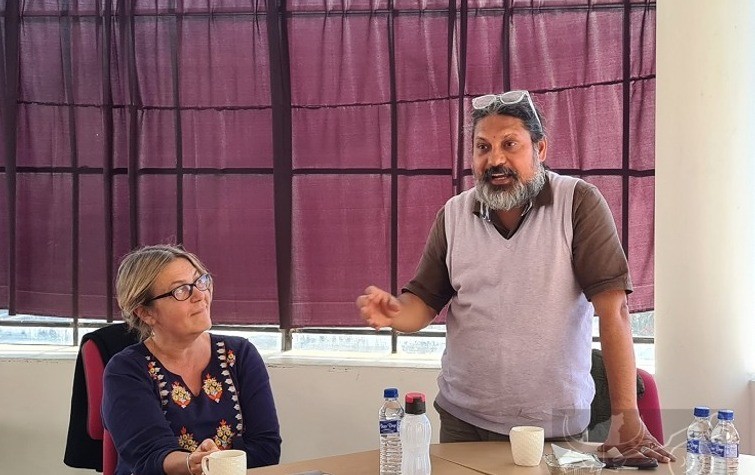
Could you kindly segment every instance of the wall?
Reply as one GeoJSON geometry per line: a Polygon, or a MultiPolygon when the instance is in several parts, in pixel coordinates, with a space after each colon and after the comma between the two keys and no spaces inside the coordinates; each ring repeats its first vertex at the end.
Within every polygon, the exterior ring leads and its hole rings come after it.
{"type": "Polygon", "coordinates": [[[750,387],[755,365],[753,288],[755,284],[755,202],[752,198],[755,179],[755,162],[752,157],[752,132],[755,128],[755,55],[746,51],[755,43],[755,3],[751,0],[728,0],[720,3],[707,0],[669,0],[658,2],[657,17],[655,294],[656,378],[661,393],[666,433],[678,432],[691,421],[692,408],[697,405],[733,409],[744,453],[755,453],[755,436],[749,426],[753,418],[750,387]]]}
{"type": "MultiPolygon", "coordinates": [[[[438,370],[432,362],[424,368],[390,367],[372,367],[353,362],[348,365],[301,365],[284,359],[271,363],[269,370],[280,417],[283,446],[283,461],[292,461],[377,448],[377,412],[382,401],[382,388],[395,385],[403,393],[416,390],[434,397],[437,388],[435,380],[438,370]]],[[[0,380],[4,389],[0,394],[0,460],[3,464],[2,473],[21,475],[93,474],[93,471],[67,468],[62,462],[68,422],[74,361],[70,359],[44,360],[32,359],[0,360],[0,380]]],[[[438,417],[431,408],[428,412],[435,432],[433,442],[437,442],[438,417]]]]}

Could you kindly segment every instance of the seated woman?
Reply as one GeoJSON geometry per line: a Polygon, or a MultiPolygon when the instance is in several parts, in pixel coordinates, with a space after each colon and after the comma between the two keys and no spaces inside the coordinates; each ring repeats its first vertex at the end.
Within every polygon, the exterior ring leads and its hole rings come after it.
{"type": "Polygon", "coordinates": [[[127,255],[120,265],[116,281],[117,300],[125,321],[141,335],[141,343],[126,348],[111,359],[105,369],[102,413],[104,425],[111,435],[118,452],[117,474],[201,474],[200,462],[203,456],[215,451],[232,448],[246,450],[248,468],[279,463],[281,441],[278,421],[267,370],[256,348],[245,338],[210,334],[213,281],[207,270],[195,255],[173,246],[161,245],[142,248],[127,255]]]}

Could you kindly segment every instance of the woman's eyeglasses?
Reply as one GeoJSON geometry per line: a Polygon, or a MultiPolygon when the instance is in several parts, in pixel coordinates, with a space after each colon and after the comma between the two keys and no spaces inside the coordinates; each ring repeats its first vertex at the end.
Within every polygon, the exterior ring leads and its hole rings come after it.
{"type": "Polygon", "coordinates": [[[170,291],[147,300],[144,302],[147,304],[155,300],[171,296],[178,301],[184,301],[191,297],[194,288],[200,291],[206,291],[212,286],[212,277],[208,274],[203,274],[196,279],[193,283],[188,284],[184,284],[175,288],[170,291]]]}
{"type": "Polygon", "coordinates": [[[489,94],[472,98],[472,107],[476,110],[482,110],[497,102],[507,105],[516,104],[526,99],[536,119],[541,130],[542,130],[542,123],[531,99],[530,93],[525,90],[514,90],[499,94],[489,94]]]}

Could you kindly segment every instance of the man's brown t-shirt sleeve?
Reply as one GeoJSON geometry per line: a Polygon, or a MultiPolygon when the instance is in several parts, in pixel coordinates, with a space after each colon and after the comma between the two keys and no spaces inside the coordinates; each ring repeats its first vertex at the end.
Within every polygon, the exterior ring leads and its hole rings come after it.
{"type": "Polygon", "coordinates": [[[632,287],[627,262],[610,209],[607,203],[596,187],[581,180],[575,187],[573,209],[573,242],[572,246],[574,271],[578,282],[589,301],[597,294],[607,290],[623,290],[630,294],[632,287]]]}
{"type": "Polygon", "coordinates": [[[430,232],[414,278],[403,288],[401,292],[409,292],[417,296],[429,306],[435,310],[436,314],[440,312],[453,296],[455,292],[451,285],[448,270],[446,263],[447,245],[445,226],[445,208],[441,208],[437,215],[430,232]]]}

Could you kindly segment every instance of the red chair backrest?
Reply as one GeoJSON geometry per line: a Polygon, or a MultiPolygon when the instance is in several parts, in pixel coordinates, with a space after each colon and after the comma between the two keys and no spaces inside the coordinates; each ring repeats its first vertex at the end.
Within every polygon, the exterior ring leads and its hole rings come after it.
{"type": "Polygon", "coordinates": [[[108,431],[104,429],[103,440],[103,475],[114,475],[117,464],[117,452],[111,437],[108,431]]]}
{"type": "Polygon", "coordinates": [[[87,427],[89,435],[94,439],[103,440],[103,425],[101,417],[101,407],[103,388],[103,383],[104,363],[97,345],[91,340],[84,343],[81,350],[85,376],[87,392],[88,407],[87,416],[87,427]]]}
{"type": "Polygon", "coordinates": [[[652,375],[646,371],[638,368],[637,373],[642,378],[645,389],[643,396],[638,399],[638,407],[640,415],[646,426],[652,435],[662,444],[664,444],[663,427],[661,413],[659,396],[657,386],[652,375]]]}
{"type": "Polygon", "coordinates": [[[117,462],[117,452],[109,434],[104,428],[101,416],[101,410],[103,387],[104,362],[98,347],[93,340],[87,340],[81,348],[86,383],[88,404],[87,419],[87,427],[89,435],[94,439],[103,440],[103,475],[114,475],[117,462]]]}

